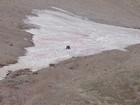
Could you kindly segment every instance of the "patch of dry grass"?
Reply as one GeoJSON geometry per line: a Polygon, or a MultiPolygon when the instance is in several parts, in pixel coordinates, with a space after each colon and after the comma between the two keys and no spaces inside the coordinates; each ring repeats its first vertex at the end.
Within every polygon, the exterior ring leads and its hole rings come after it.
{"type": "Polygon", "coordinates": [[[87,94],[91,94],[93,92],[92,96],[93,95],[94,97],[94,92],[97,92],[99,97],[98,98],[100,97],[100,101],[103,103],[104,102],[108,103],[108,105],[116,105],[114,104],[121,105],[140,105],[140,74],[139,72],[119,72],[118,74],[110,76],[109,78],[105,78],[104,80],[96,82],[91,83],[87,83],[81,86],[87,94]]]}

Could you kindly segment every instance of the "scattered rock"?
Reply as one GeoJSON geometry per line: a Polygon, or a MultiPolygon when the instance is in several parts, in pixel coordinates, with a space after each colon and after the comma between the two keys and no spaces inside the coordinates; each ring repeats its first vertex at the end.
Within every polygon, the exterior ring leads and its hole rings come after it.
{"type": "Polygon", "coordinates": [[[107,69],[103,69],[106,71],[107,71],[107,69]]]}
{"type": "Polygon", "coordinates": [[[89,66],[89,64],[86,64],[86,66],[89,66]]]}
{"type": "Polygon", "coordinates": [[[73,70],[75,68],[72,66],[68,68],[71,69],[73,70]]]}
{"type": "Polygon", "coordinates": [[[55,66],[55,64],[51,64],[49,65],[50,67],[55,66]]]}
{"type": "Polygon", "coordinates": [[[34,72],[31,74],[38,74],[38,72],[34,72]]]}
{"type": "Polygon", "coordinates": [[[9,60],[6,64],[8,65],[17,63],[17,61],[13,60],[9,60]]]}
{"type": "Polygon", "coordinates": [[[9,71],[7,74],[5,79],[7,79],[16,78],[20,76],[31,75],[32,73],[33,72],[29,69],[20,69],[22,70],[14,71],[9,71]]]}
{"type": "Polygon", "coordinates": [[[13,46],[13,44],[10,44],[10,46],[13,46]]]}
{"type": "Polygon", "coordinates": [[[134,29],[140,29],[140,27],[134,27],[134,29]]]}
{"type": "Polygon", "coordinates": [[[0,64],[0,67],[6,66],[4,64],[0,64]]]}
{"type": "Polygon", "coordinates": [[[22,24],[24,23],[16,24],[15,22],[16,27],[21,30],[28,29],[26,30],[33,28],[39,28],[37,26],[29,25],[30,24],[26,25],[28,24],[22,24]]]}
{"type": "Polygon", "coordinates": [[[49,85],[48,87],[51,88],[53,86],[49,85]]]}

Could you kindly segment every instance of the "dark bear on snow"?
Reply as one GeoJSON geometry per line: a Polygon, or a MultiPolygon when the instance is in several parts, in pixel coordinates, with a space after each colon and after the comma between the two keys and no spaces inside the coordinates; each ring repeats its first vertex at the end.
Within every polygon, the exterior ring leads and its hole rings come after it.
{"type": "Polygon", "coordinates": [[[67,50],[71,49],[69,45],[67,45],[66,47],[66,51],[67,50]]]}

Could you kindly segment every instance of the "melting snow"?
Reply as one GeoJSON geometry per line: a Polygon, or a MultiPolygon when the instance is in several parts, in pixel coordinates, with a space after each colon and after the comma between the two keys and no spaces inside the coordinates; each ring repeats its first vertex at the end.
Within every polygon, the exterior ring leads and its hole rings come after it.
{"type": "Polygon", "coordinates": [[[1,78],[0,79],[4,78],[8,70],[13,70],[13,71],[26,68],[30,68],[33,72],[34,71],[47,67],[51,63],[56,63],[63,60],[70,58],[74,56],[82,56],[94,54],[99,53],[103,51],[116,49],[120,50],[124,50],[124,48],[130,45],[136,44],[140,43],[140,30],[123,28],[121,27],[111,26],[103,24],[96,23],[89,20],[73,14],[64,10],[57,8],[53,7],[53,8],[58,10],[45,10],[41,11],[37,10],[33,11],[39,16],[29,16],[25,23],[32,24],[37,26],[39,27],[35,29],[25,30],[28,32],[34,34],[33,38],[33,42],[35,46],[27,48],[26,49],[27,51],[26,56],[23,56],[19,57],[18,62],[17,64],[13,64],[8,66],[6,66],[0,69],[0,74],[1,78]],[[71,49],[66,51],[65,47],[70,44],[71,49]]]}

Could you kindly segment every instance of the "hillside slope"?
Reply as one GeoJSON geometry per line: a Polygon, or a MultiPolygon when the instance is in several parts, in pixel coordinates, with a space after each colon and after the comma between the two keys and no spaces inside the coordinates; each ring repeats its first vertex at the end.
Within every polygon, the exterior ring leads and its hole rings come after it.
{"type": "MultiPolygon", "coordinates": [[[[73,58],[60,63],[56,65],[51,64],[49,68],[44,68],[44,69],[34,73],[32,73],[27,70],[22,70],[18,72],[11,73],[8,78],[0,82],[0,105],[140,105],[140,64],[139,66],[140,58],[140,45],[135,45],[127,48],[128,52],[116,51],[107,51],[100,54],[84,57],[73,58]]],[[[85,17],[87,17],[94,21],[102,23],[128,27],[135,28],[140,28],[140,0],[0,0],[0,62],[1,66],[6,65],[4,64],[14,63],[20,55],[23,55],[25,51],[24,47],[30,46],[34,45],[31,42],[31,35],[22,30],[30,27],[23,24],[22,20],[26,18],[25,15],[31,15],[32,9],[50,9],[51,6],[55,6],[85,17]]]]}

